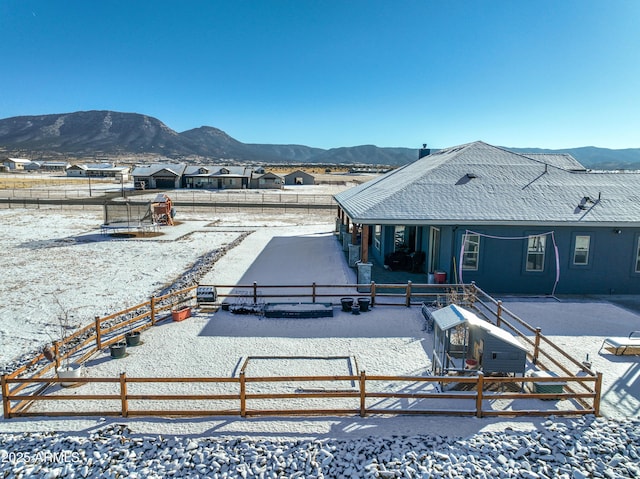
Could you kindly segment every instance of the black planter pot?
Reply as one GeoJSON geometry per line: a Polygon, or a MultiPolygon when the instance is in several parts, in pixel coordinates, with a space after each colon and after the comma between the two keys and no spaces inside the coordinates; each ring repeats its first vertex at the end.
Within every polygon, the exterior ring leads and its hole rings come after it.
{"type": "Polygon", "coordinates": [[[124,357],[126,354],[126,346],[127,346],[126,342],[122,341],[121,342],[115,343],[109,346],[110,350],[110,354],[112,358],[117,359],[124,357]]]}
{"type": "Polygon", "coordinates": [[[365,312],[369,311],[370,300],[367,298],[360,298],[358,299],[358,303],[361,312],[365,312]]]}
{"type": "Polygon", "coordinates": [[[137,346],[140,344],[141,334],[138,330],[133,332],[129,332],[125,334],[126,346],[137,346]]]}
{"type": "Polygon", "coordinates": [[[353,305],[354,302],[353,298],[341,298],[342,311],[347,312],[351,312],[353,305]]]}

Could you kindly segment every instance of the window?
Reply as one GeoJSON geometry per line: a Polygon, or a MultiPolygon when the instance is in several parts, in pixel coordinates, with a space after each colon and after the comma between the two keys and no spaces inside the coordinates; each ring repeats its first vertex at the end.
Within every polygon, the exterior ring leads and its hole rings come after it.
{"type": "Polygon", "coordinates": [[[379,251],[381,250],[381,232],[382,228],[381,225],[375,225],[374,230],[374,244],[375,248],[379,251]]]}
{"type": "Polygon", "coordinates": [[[463,241],[464,243],[463,248],[462,269],[464,270],[477,271],[479,262],[479,249],[480,235],[474,234],[463,234],[463,241]]]}
{"type": "Polygon", "coordinates": [[[638,240],[638,244],[636,252],[636,258],[635,271],[636,273],[640,273],[640,237],[638,240]]]}
{"type": "Polygon", "coordinates": [[[405,249],[407,245],[405,241],[405,226],[395,226],[394,233],[394,251],[397,251],[401,249],[405,249]]]}
{"type": "Polygon", "coordinates": [[[586,235],[577,235],[575,238],[573,260],[573,265],[588,265],[589,259],[590,236],[586,235]]]}
{"type": "Polygon", "coordinates": [[[526,271],[531,271],[542,272],[544,268],[546,236],[530,236],[528,239],[527,258],[526,265],[526,271]]]}

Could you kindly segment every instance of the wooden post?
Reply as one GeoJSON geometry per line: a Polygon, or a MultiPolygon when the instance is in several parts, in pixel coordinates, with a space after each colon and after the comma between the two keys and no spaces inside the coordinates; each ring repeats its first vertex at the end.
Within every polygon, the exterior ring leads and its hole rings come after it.
{"type": "Polygon", "coordinates": [[[96,340],[96,344],[97,350],[101,350],[102,349],[101,338],[101,331],[100,318],[99,316],[95,316],[95,320],[96,340]]]}
{"type": "Polygon", "coordinates": [[[360,393],[360,417],[366,417],[366,376],[365,371],[361,371],[359,383],[360,393]]]}
{"type": "Polygon", "coordinates": [[[481,370],[478,374],[477,390],[476,405],[476,417],[481,418],[483,414],[482,413],[483,390],[484,386],[484,376],[481,370]]]}
{"type": "Polygon", "coordinates": [[[496,316],[496,325],[499,327],[501,327],[501,323],[502,305],[502,300],[498,300],[496,316]]]}
{"type": "Polygon", "coordinates": [[[54,351],[55,357],[56,369],[59,369],[60,367],[60,352],[59,341],[55,341],[54,344],[54,351]]]}
{"type": "Polygon", "coordinates": [[[156,321],[155,316],[155,298],[153,295],[150,299],[150,321],[152,325],[155,325],[156,321]]]}
{"type": "Polygon", "coordinates": [[[128,410],[127,393],[126,372],[121,372],[120,375],[120,388],[121,408],[121,412],[123,417],[128,417],[128,410]]]}
{"type": "Polygon", "coordinates": [[[539,354],[540,342],[541,328],[537,326],[535,334],[535,341],[533,359],[533,364],[536,364],[538,359],[539,354]]]}
{"type": "Polygon", "coordinates": [[[253,284],[253,303],[254,305],[257,304],[257,282],[254,281],[253,284]]]}
{"type": "Polygon", "coordinates": [[[371,295],[371,304],[372,308],[375,304],[376,294],[376,285],[374,281],[371,281],[370,293],[371,295]]]}
{"type": "Polygon", "coordinates": [[[600,416],[600,405],[601,397],[602,381],[603,375],[601,372],[597,372],[596,377],[595,390],[595,394],[593,407],[595,416],[600,416]]]}
{"type": "Polygon", "coordinates": [[[8,398],[9,394],[9,389],[7,381],[7,377],[4,373],[0,378],[0,387],[2,395],[3,409],[4,415],[4,419],[8,419],[11,418],[10,402],[8,398]]]}
{"type": "Polygon", "coordinates": [[[242,418],[246,417],[246,391],[245,372],[241,371],[239,375],[240,383],[240,414],[242,418]]]}
{"type": "Polygon", "coordinates": [[[412,282],[410,281],[407,282],[406,291],[406,300],[405,298],[406,307],[410,307],[411,303],[410,304],[411,298],[411,292],[412,282]]]}
{"type": "Polygon", "coordinates": [[[312,284],[312,302],[315,303],[316,301],[316,284],[314,281],[312,284]]]}
{"type": "Polygon", "coordinates": [[[368,254],[369,232],[369,225],[362,225],[361,251],[361,260],[364,264],[368,262],[368,254]]]}

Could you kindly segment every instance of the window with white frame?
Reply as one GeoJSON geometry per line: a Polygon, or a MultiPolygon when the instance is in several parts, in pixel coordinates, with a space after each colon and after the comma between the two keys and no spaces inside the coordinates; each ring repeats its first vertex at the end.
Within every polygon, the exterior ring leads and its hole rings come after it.
{"type": "Polygon", "coordinates": [[[375,225],[374,228],[374,244],[375,248],[379,251],[381,250],[381,233],[382,229],[381,225],[375,225]]]}
{"type": "Polygon", "coordinates": [[[526,271],[537,272],[542,272],[544,269],[546,236],[542,235],[540,236],[529,236],[528,241],[527,252],[526,271]]]}
{"type": "Polygon", "coordinates": [[[463,239],[464,243],[463,247],[462,270],[477,271],[479,263],[479,251],[480,235],[476,234],[464,234],[463,239]]]}
{"type": "Polygon", "coordinates": [[[590,235],[577,235],[575,238],[573,260],[573,264],[583,266],[588,265],[589,261],[590,239],[590,235]]]}

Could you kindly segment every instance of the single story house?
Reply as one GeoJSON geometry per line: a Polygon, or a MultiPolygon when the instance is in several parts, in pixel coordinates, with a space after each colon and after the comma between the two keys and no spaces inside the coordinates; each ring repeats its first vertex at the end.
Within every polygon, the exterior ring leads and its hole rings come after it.
{"type": "Polygon", "coordinates": [[[433,273],[448,283],[474,283],[488,293],[545,294],[640,294],[640,174],[632,172],[589,171],[569,155],[520,154],[479,141],[437,151],[432,154],[424,148],[418,160],[380,177],[335,195],[338,206],[338,226],[345,232],[351,231],[350,242],[359,245],[359,264],[412,265],[414,272],[417,266],[405,258],[413,254],[423,261],[417,268],[425,273],[425,283],[433,273]]]}
{"type": "Polygon", "coordinates": [[[315,177],[301,170],[297,170],[284,176],[285,185],[315,185],[315,177]]]}
{"type": "Polygon", "coordinates": [[[249,189],[252,176],[252,169],[247,167],[239,166],[189,166],[184,170],[182,185],[187,188],[222,189],[249,189]]]}
{"type": "Polygon", "coordinates": [[[40,164],[40,169],[44,171],[52,171],[65,172],[70,165],[67,161],[45,161],[40,164]]]}
{"type": "Polygon", "coordinates": [[[268,173],[254,175],[251,181],[251,188],[266,189],[282,189],[284,182],[283,178],[271,172],[266,172],[268,173]]]}
{"type": "Polygon", "coordinates": [[[186,164],[153,164],[149,165],[144,165],[136,166],[130,174],[133,178],[134,184],[137,189],[176,189],[181,187],[183,174],[186,168],[186,164]]]}
{"type": "Polygon", "coordinates": [[[77,164],[70,166],[65,170],[68,177],[81,177],[104,178],[113,178],[122,181],[128,181],[129,177],[129,167],[125,166],[117,166],[111,163],[106,163],[102,164],[77,164]]]}
{"type": "Polygon", "coordinates": [[[15,158],[8,158],[3,161],[3,165],[7,167],[11,171],[17,171],[24,170],[26,166],[33,162],[29,159],[15,158]]]}

